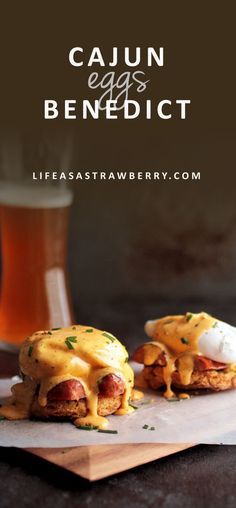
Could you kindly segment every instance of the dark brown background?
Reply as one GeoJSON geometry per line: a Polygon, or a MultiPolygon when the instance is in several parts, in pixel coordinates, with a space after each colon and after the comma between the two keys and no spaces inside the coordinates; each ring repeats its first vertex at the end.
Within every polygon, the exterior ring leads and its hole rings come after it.
{"type": "MultiPolygon", "coordinates": [[[[233,79],[235,18],[233,11],[234,2],[144,1],[94,2],[42,0],[37,2],[7,0],[1,3],[0,59],[1,79],[0,114],[2,133],[17,131],[21,138],[28,171],[38,167],[38,147],[43,137],[52,143],[58,132],[66,140],[69,128],[73,134],[74,143],[72,169],[121,169],[125,170],[166,169],[201,170],[201,181],[180,183],[86,183],[76,185],[69,240],[69,267],[77,320],[110,329],[127,341],[130,351],[143,339],[142,325],[145,319],[170,312],[205,309],[235,324],[236,286],[235,126],[233,109],[235,88],[233,79]],[[86,78],[87,70],[71,69],[67,62],[68,49],[76,45],[87,47],[99,46],[108,54],[111,46],[165,46],[166,65],[161,71],[147,70],[151,79],[150,98],[192,98],[191,117],[185,121],[109,121],[45,122],[42,118],[42,99],[47,98],[81,98],[87,96],[86,78]]],[[[7,508],[17,503],[19,507],[31,506],[36,502],[39,507],[68,506],[124,507],[203,508],[235,507],[235,447],[201,446],[116,476],[92,486],[55,466],[38,461],[20,450],[2,449],[0,468],[1,479],[0,486],[2,505],[7,508]]],[[[10,360],[2,360],[4,374],[16,371],[12,355],[10,360]]],[[[64,151],[62,141],[58,147],[58,154],[64,151]]]]}
{"type": "MultiPolygon", "coordinates": [[[[74,185],[75,198],[71,219],[69,247],[69,264],[74,302],[79,320],[102,322],[108,319],[100,308],[107,309],[108,314],[127,305],[132,308],[132,320],[150,302],[147,313],[160,314],[163,302],[168,302],[170,312],[190,308],[205,308],[214,313],[220,308],[222,317],[226,319],[228,302],[236,300],[236,218],[234,164],[235,160],[235,135],[233,110],[234,88],[232,67],[234,63],[233,39],[234,29],[230,1],[222,8],[214,2],[203,3],[147,2],[143,8],[136,2],[120,2],[116,4],[105,2],[83,4],[75,0],[68,2],[7,2],[4,9],[5,22],[1,36],[1,123],[4,130],[17,130],[30,154],[28,170],[38,169],[39,162],[34,154],[42,137],[53,140],[55,135],[67,139],[68,131],[73,139],[73,154],[70,170],[190,170],[201,171],[201,182],[188,182],[78,183],[74,185]],[[99,46],[108,57],[113,46],[165,47],[165,65],[162,69],[141,67],[152,81],[143,97],[152,99],[154,103],[162,98],[190,98],[192,102],[188,119],[163,121],[155,117],[150,121],[139,119],[134,121],[82,120],[48,122],[42,119],[43,99],[90,98],[86,81],[92,69],[71,67],[68,62],[68,50],[75,45],[83,46],[87,52],[94,46],[99,46]]],[[[126,70],[120,62],[119,72],[126,70]]],[[[58,153],[64,150],[61,142],[58,153]]]]}

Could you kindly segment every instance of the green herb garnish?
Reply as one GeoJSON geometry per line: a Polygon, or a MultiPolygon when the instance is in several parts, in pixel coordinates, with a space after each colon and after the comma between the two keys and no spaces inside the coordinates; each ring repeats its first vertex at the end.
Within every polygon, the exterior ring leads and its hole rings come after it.
{"type": "Polygon", "coordinates": [[[101,334],[113,342],[117,339],[112,335],[106,332],[104,332],[101,334]]]}
{"type": "Polygon", "coordinates": [[[152,427],[148,430],[154,431],[155,429],[155,427],[152,427]]]}
{"type": "Polygon", "coordinates": [[[75,349],[74,348],[73,344],[69,341],[65,340],[65,344],[67,345],[68,349],[73,350],[71,349],[75,349]]]}
{"type": "Polygon", "coordinates": [[[117,430],[103,429],[98,429],[98,432],[101,433],[116,434],[118,434],[118,431],[117,430]]]}
{"type": "Polygon", "coordinates": [[[191,320],[193,316],[193,314],[189,313],[187,313],[186,318],[186,320],[187,322],[191,320]]]}
{"type": "Polygon", "coordinates": [[[134,410],[138,410],[139,409],[138,406],[136,406],[131,403],[129,403],[129,407],[130,405],[134,410]]]}
{"type": "Polygon", "coordinates": [[[129,359],[128,355],[125,359],[125,363],[128,363],[129,359]]]}
{"type": "Polygon", "coordinates": [[[55,331],[62,329],[59,327],[57,328],[53,328],[50,330],[55,331]]]}
{"type": "Polygon", "coordinates": [[[189,340],[187,338],[183,337],[180,339],[182,343],[187,345],[188,343],[189,345],[189,340]]]}
{"type": "Polygon", "coordinates": [[[47,334],[52,335],[52,332],[50,331],[48,331],[47,334]]]}
{"type": "Polygon", "coordinates": [[[31,357],[32,355],[33,350],[33,346],[31,346],[33,345],[29,346],[28,352],[28,356],[31,357]]]}
{"type": "Polygon", "coordinates": [[[77,337],[75,336],[70,336],[66,338],[65,343],[67,345],[68,349],[74,349],[74,347],[72,343],[76,343],[77,341],[77,337]]]}
{"type": "Polygon", "coordinates": [[[4,416],[0,415],[0,421],[7,419],[4,417],[4,416]]]}
{"type": "Polygon", "coordinates": [[[146,424],[142,427],[144,429],[148,429],[148,425],[146,424]]]}
{"type": "Polygon", "coordinates": [[[85,333],[92,333],[93,331],[93,329],[91,328],[87,329],[86,328],[85,333]]]}
{"type": "Polygon", "coordinates": [[[213,324],[212,328],[216,328],[218,326],[218,322],[217,321],[213,324]]]}
{"type": "Polygon", "coordinates": [[[88,426],[84,425],[80,425],[76,427],[79,428],[77,429],[89,431],[93,430],[97,430],[99,428],[96,426],[90,425],[88,426]]]}

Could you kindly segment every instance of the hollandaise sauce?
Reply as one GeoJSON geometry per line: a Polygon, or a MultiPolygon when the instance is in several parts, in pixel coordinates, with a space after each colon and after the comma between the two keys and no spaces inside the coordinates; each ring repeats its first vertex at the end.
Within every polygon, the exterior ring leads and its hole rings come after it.
{"type": "Polygon", "coordinates": [[[79,380],[85,392],[87,408],[87,415],[77,419],[73,422],[78,426],[85,425],[105,428],[108,422],[106,418],[98,415],[98,404],[99,380],[109,374],[115,374],[123,380],[125,388],[120,407],[116,414],[126,414],[134,410],[129,404],[133,383],[133,372],[128,363],[128,355],[124,346],[110,333],[86,326],[77,325],[71,327],[37,332],[26,339],[21,348],[19,360],[21,371],[24,377],[23,382],[17,384],[12,387],[12,397],[9,405],[0,407],[0,415],[4,416],[9,419],[23,419],[29,417],[32,403],[37,393],[39,405],[43,407],[47,406],[47,395],[50,390],[62,382],[73,379],[79,380]]]}
{"type": "MultiPolygon", "coordinates": [[[[171,388],[172,376],[178,365],[178,369],[181,385],[189,385],[194,367],[194,356],[199,354],[198,340],[201,335],[216,324],[217,320],[204,312],[198,314],[194,314],[188,313],[184,315],[169,316],[153,321],[146,322],[145,331],[152,341],[147,344],[144,353],[144,361],[145,365],[152,365],[162,352],[165,357],[165,364],[163,367],[163,376],[166,386],[165,397],[170,398],[175,396],[171,388]]],[[[187,398],[185,394],[179,398],[187,398]]]]}

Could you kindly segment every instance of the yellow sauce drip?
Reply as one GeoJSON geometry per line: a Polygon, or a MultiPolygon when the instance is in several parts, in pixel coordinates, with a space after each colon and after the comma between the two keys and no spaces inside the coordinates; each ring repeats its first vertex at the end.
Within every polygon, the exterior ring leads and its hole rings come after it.
{"type": "Polygon", "coordinates": [[[172,398],[174,395],[174,393],[171,388],[172,376],[173,371],[174,373],[175,367],[175,361],[174,357],[169,357],[166,366],[163,367],[163,378],[165,382],[166,386],[166,391],[164,392],[164,396],[167,398],[172,398]]]}
{"type": "Polygon", "coordinates": [[[54,330],[37,332],[27,339],[22,345],[19,358],[21,371],[26,377],[24,381],[12,387],[13,395],[9,405],[0,408],[0,414],[10,419],[17,419],[28,418],[31,413],[31,407],[35,394],[36,388],[39,384],[38,404],[45,408],[47,404],[47,394],[55,386],[70,379],[75,379],[81,382],[86,395],[87,413],[86,417],[75,419],[75,425],[91,425],[102,428],[107,427],[107,419],[98,415],[98,406],[99,380],[109,374],[115,374],[123,379],[125,388],[118,414],[126,414],[133,410],[129,405],[133,384],[133,371],[127,362],[128,356],[125,347],[111,334],[86,326],[76,326],[54,330]]]}
{"type": "Polygon", "coordinates": [[[0,407],[0,415],[10,420],[25,419],[29,417],[31,404],[35,393],[36,387],[36,383],[32,380],[28,379],[23,383],[18,383],[12,387],[11,392],[12,390],[12,396],[9,404],[4,406],[0,407]]]}
{"type": "Polygon", "coordinates": [[[145,344],[144,347],[144,362],[146,366],[153,365],[153,364],[157,359],[159,356],[161,352],[161,349],[157,347],[156,343],[155,345],[154,345],[150,343],[147,348],[145,344]]]}
{"type": "Polygon", "coordinates": [[[129,405],[129,401],[131,397],[131,391],[127,391],[127,389],[122,396],[121,406],[120,407],[116,412],[115,414],[119,415],[123,415],[134,412],[134,408],[129,405]]]}
{"type": "Polygon", "coordinates": [[[180,379],[181,384],[186,385],[190,384],[192,373],[194,369],[194,359],[192,355],[188,354],[185,355],[181,356],[180,355],[178,362],[178,368],[180,379]]]}
{"type": "Polygon", "coordinates": [[[161,351],[165,353],[166,361],[166,366],[163,367],[163,376],[166,386],[166,390],[164,394],[165,398],[172,398],[174,394],[171,388],[172,379],[172,375],[176,368],[176,361],[178,361],[178,368],[180,383],[184,385],[190,384],[192,374],[194,367],[194,360],[193,356],[199,354],[198,344],[198,340],[200,336],[214,325],[217,320],[203,312],[198,314],[192,314],[188,313],[185,315],[169,316],[147,323],[145,327],[146,333],[153,341],[145,345],[144,362],[145,365],[151,365],[151,359],[155,361],[161,351]],[[156,344],[157,357],[153,349],[156,344]],[[150,356],[148,356],[148,346],[150,350],[150,356]]]}

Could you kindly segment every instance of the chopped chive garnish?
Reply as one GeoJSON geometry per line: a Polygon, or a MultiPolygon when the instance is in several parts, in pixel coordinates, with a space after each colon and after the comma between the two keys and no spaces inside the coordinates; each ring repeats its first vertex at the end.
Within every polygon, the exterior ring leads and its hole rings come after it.
{"type": "Polygon", "coordinates": [[[7,419],[3,416],[1,415],[0,415],[0,421],[3,420],[7,419]]]}
{"type": "Polygon", "coordinates": [[[65,343],[67,345],[68,349],[74,349],[74,347],[72,343],[76,343],[77,341],[77,337],[75,336],[70,336],[66,338],[65,343]]]}
{"type": "Polygon", "coordinates": [[[128,355],[125,359],[125,363],[128,363],[129,358],[128,355]]]}
{"type": "Polygon", "coordinates": [[[189,340],[187,338],[183,337],[182,336],[181,341],[183,344],[189,344],[189,340]]]}
{"type": "Polygon", "coordinates": [[[29,346],[28,352],[28,356],[31,357],[32,355],[33,350],[33,346],[31,346],[33,345],[29,346]]]}
{"type": "Polygon", "coordinates": [[[138,408],[138,406],[136,406],[131,403],[129,403],[129,407],[130,405],[133,409],[137,410],[138,408]]]}
{"type": "Polygon", "coordinates": [[[148,429],[148,425],[146,424],[142,427],[144,429],[148,429]]]}
{"type": "Polygon", "coordinates": [[[65,344],[67,345],[68,349],[73,350],[71,349],[75,349],[74,348],[73,344],[69,341],[65,340],[65,344]]]}
{"type": "Polygon", "coordinates": [[[113,342],[116,340],[114,336],[106,332],[104,332],[101,334],[113,342]]]}
{"type": "Polygon", "coordinates": [[[55,331],[62,329],[59,327],[57,328],[53,328],[50,330],[55,331]]]}
{"type": "Polygon", "coordinates": [[[92,333],[93,331],[93,329],[91,328],[87,329],[86,328],[85,333],[92,333]]]}
{"type": "Polygon", "coordinates": [[[93,430],[97,430],[99,428],[96,426],[91,425],[89,426],[84,425],[80,425],[76,427],[79,428],[77,429],[89,431],[93,430]]]}
{"type": "Polygon", "coordinates": [[[116,434],[118,434],[118,431],[117,430],[103,429],[98,429],[98,432],[101,433],[116,434]]]}
{"type": "Polygon", "coordinates": [[[155,427],[150,427],[150,429],[148,430],[154,431],[155,429],[155,427]]]}
{"type": "Polygon", "coordinates": [[[217,327],[218,326],[218,322],[217,321],[213,324],[213,328],[217,327]]]}
{"type": "Polygon", "coordinates": [[[52,335],[52,332],[50,331],[46,332],[50,335],[52,335]]]}
{"type": "Polygon", "coordinates": [[[191,320],[193,316],[191,313],[187,313],[186,318],[186,320],[187,322],[191,320]]]}

